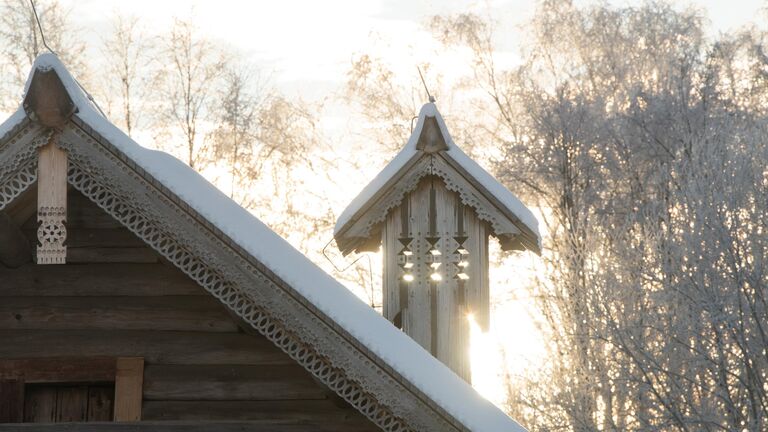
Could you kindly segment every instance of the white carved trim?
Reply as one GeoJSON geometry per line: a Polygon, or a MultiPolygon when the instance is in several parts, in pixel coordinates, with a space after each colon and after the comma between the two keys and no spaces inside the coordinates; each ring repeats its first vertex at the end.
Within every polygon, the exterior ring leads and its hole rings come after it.
{"type": "Polygon", "coordinates": [[[222,233],[195,217],[195,213],[172,197],[137,167],[129,167],[106,142],[97,142],[81,129],[72,127],[65,130],[60,144],[70,155],[69,181],[73,186],[124,225],[200,285],[360,412],[385,431],[398,432],[413,430],[467,430],[402,378],[396,379],[394,370],[372,360],[372,354],[364,350],[347,334],[295,292],[259,263],[251,262],[252,257],[230,244],[222,233]]]}

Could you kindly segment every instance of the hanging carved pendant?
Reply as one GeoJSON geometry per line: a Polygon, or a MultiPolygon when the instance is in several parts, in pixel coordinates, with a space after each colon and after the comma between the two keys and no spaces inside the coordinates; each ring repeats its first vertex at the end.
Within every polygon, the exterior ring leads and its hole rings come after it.
{"type": "Polygon", "coordinates": [[[67,153],[57,147],[58,133],[54,133],[49,143],[40,150],[38,165],[38,208],[37,217],[39,224],[38,231],[37,264],[65,264],[67,251],[65,243],[67,238],[66,222],[67,214],[67,153]]]}

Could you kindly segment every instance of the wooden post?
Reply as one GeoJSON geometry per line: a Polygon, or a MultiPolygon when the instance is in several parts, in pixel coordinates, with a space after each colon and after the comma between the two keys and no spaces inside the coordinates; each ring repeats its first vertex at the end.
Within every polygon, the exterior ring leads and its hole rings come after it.
{"type": "Polygon", "coordinates": [[[65,243],[67,234],[65,225],[67,214],[67,175],[68,167],[67,152],[57,147],[58,133],[54,132],[49,143],[40,150],[38,165],[38,220],[39,224],[38,233],[37,264],[64,264],[66,260],[66,248],[65,243]]]}
{"type": "Polygon", "coordinates": [[[144,359],[139,357],[133,357],[129,358],[118,358],[116,364],[115,387],[114,421],[119,422],[135,422],[141,420],[141,415],[143,391],[144,359]]]}

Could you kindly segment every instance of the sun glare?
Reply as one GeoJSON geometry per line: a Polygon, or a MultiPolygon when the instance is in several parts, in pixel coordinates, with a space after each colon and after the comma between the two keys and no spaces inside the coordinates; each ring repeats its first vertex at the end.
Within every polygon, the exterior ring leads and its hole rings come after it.
{"type": "Polygon", "coordinates": [[[502,374],[505,369],[503,358],[499,344],[491,334],[482,331],[473,314],[468,314],[467,318],[470,325],[470,353],[472,385],[482,396],[498,406],[502,405],[506,399],[506,390],[502,374]]]}

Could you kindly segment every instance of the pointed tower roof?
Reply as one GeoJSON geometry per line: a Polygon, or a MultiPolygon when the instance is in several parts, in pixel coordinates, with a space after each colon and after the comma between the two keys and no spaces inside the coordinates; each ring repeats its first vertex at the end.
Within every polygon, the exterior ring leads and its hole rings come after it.
{"type": "Polygon", "coordinates": [[[55,55],[43,54],[35,60],[25,92],[32,102],[32,84],[40,77],[69,96],[52,103],[22,106],[0,126],[0,211],[35,183],[37,176],[37,148],[48,142],[52,124],[60,133],[59,146],[67,151],[70,164],[68,182],[207,291],[255,331],[263,335],[314,376],[385,431],[398,432],[412,430],[479,431],[525,431],[431,355],[238,204],[227,197],[187,165],[167,153],[145,149],[108,121],[55,55]],[[46,108],[51,120],[44,123],[36,106],[46,108]]]}
{"type": "Polygon", "coordinates": [[[406,145],[373,180],[369,183],[341,214],[335,227],[334,235],[341,251],[345,254],[355,251],[376,250],[380,242],[380,224],[385,218],[388,211],[395,207],[404,199],[405,195],[416,187],[419,179],[429,175],[435,175],[442,178],[449,190],[457,192],[464,204],[472,207],[480,219],[489,223],[495,236],[499,239],[504,250],[530,250],[540,254],[541,244],[537,220],[528,208],[513,194],[459,148],[452,139],[442,117],[434,103],[427,103],[421,108],[416,126],[406,145]]]}

